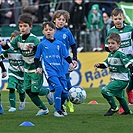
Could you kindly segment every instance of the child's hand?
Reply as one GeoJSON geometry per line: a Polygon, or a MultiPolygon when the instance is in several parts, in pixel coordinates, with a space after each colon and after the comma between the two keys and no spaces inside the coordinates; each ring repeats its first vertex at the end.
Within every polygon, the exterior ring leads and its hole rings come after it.
{"type": "Polygon", "coordinates": [[[97,63],[93,66],[97,68],[99,65],[100,67],[100,63],[97,63]]]}
{"type": "Polygon", "coordinates": [[[2,74],[2,78],[5,78],[7,76],[7,72],[3,72],[2,74]]]}
{"type": "Polygon", "coordinates": [[[133,50],[131,53],[132,57],[133,55],[133,50]]]}
{"type": "Polygon", "coordinates": [[[74,66],[74,68],[76,68],[78,64],[76,60],[72,60],[72,62],[74,66]]]}
{"type": "Polygon", "coordinates": [[[71,63],[69,65],[69,72],[72,72],[74,69],[74,65],[75,64],[71,63]]]}
{"type": "Polygon", "coordinates": [[[26,49],[30,51],[30,53],[33,49],[35,47],[31,44],[28,44],[26,47],[26,49]]]}
{"type": "Polygon", "coordinates": [[[42,68],[37,68],[36,71],[37,74],[41,76],[42,74],[42,68]]]}

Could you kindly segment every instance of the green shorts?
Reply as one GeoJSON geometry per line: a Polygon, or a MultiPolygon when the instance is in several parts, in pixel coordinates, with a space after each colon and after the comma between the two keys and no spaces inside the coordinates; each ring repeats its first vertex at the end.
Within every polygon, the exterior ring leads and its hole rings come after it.
{"type": "Polygon", "coordinates": [[[17,92],[20,93],[24,93],[25,92],[24,87],[24,80],[17,79],[17,78],[13,76],[9,76],[8,80],[8,84],[7,89],[13,88],[11,89],[17,89],[17,92]]]}
{"type": "Polygon", "coordinates": [[[124,89],[126,89],[129,83],[128,81],[114,80],[112,81],[106,86],[102,88],[101,93],[106,95],[109,96],[116,96],[120,98],[123,98],[124,96],[124,89]]]}
{"type": "Polygon", "coordinates": [[[31,89],[31,92],[40,92],[41,89],[43,84],[43,76],[41,76],[35,73],[36,72],[29,73],[25,72],[24,75],[24,88],[25,90],[30,89],[31,89]]]}

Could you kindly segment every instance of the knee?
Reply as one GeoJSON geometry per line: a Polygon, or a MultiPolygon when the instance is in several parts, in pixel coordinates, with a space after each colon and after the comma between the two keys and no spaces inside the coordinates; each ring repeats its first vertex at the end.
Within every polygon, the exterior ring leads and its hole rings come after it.
{"type": "Polygon", "coordinates": [[[29,89],[27,90],[26,91],[27,95],[31,98],[33,98],[37,96],[39,94],[37,93],[30,92],[32,91],[29,89]]]}
{"type": "Polygon", "coordinates": [[[15,93],[15,89],[9,89],[10,94],[11,93],[15,93]]]}

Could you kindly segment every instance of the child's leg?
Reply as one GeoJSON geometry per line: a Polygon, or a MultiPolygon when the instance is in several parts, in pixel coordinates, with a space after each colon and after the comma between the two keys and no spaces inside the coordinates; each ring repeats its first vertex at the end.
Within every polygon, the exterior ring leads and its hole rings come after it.
{"type": "Polygon", "coordinates": [[[37,116],[41,115],[45,115],[49,113],[49,111],[45,105],[44,104],[39,97],[39,93],[42,87],[43,81],[43,77],[33,72],[34,73],[24,73],[24,80],[25,78],[24,83],[24,85],[26,92],[34,104],[39,108],[40,108],[40,109],[36,115],[37,116]]]}
{"type": "Polygon", "coordinates": [[[4,112],[4,110],[2,106],[1,99],[1,90],[0,92],[0,114],[3,114],[4,112]]]}
{"type": "Polygon", "coordinates": [[[47,108],[43,103],[40,98],[39,99],[38,93],[34,93],[30,91],[32,90],[28,89],[27,88],[26,92],[32,101],[37,107],[41,109],[46,110],[47,108]]]}
{"type": "Polygon", "coordinates": [[[126,92],[128,97],[128,102],[132,104],[133,104],[133,76],[131,76],[131,78],[129,82],[129,86],[126,88],[126,92]]]}
{"type": "Polygon", "coordinates": [[[46,96],[47,99],[49,104],[52,105],[54,102],[54,98],[52,92],[51,93],[49,88],[44,88],[43,86],[40,92],[39,91],[39,96],[46,96]]]}
{"type": "Polygon", "coordinates": [[[25,106],[25,98],[26,96],[24,91],[23,93],[19,93],[19,97],[20,101],[19,110],[24,110],[25,106]]]}
{"type": "Polygon", "coordinates": [[[16,100],[15,89],[11,88],[9,88],[9,96],[10,106],[14,108],[16,108],[16,100]]]}
{"type": "Polygon", "coordinates": [[[122,107],[123,108],[125,112],[129,112],[129,110],[130,110],[128,105],[124,97],[122,98],[116,97],[122,107]]]}
{"type": "Polygon", "coordinates": [[[108,96],[104,94],[102,93],[104,92],[101,92],[103,96],[108,102],[110,105],[111,109],[116,109],[117,106],[113,97],[112,96],[108,96]]]}
{"type": "MultiPolygon", "coordinates": [[[[66,104],[68,107],[70,112],[74,112],[74,106],[72,102],[68,99],[67,98],[66,104]]],[[[68,74],[70,73],[66,74],[67,85],[68,91],[70,90],[72,86],[70,80],[70,74],[68,74]]],[[[65,108],[65,103],[64,106],[65,108]]]]}
{"type": "Polygon", "coordinates": [[[19,93],[19,96],[20,102],[24,102],[25,100],[25,96],[26,98],[25,92],[23,93],[19,93]]]}

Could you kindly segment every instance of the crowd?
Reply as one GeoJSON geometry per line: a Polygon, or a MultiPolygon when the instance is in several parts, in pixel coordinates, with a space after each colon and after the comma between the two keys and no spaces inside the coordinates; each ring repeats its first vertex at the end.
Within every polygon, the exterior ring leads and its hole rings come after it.
{"type": "Polygon", "coordinates": [[[110,18],[110,14],[111,10],[117,5],[110,4],[108,7],[108,4],[102,3],[104,4],[97,4],[93,2],[87,3],[83,0],[78,0],[68,1],[61,4],[58,0],[57,1],[53,0],[27,0],[29,1],[21,0],[2,0],[0,4],[0,25],[3,26],[1,25],[17,26],[18,24],[17,20],[18,20],[19,15],[23,13],[28,13],[32,16],[33,22],[33,24],[42,24],[43,22],[50,21],[52,20],[52,16],[55,10],[62,9],[63,9],[67,10],[70,14],[70,18],[66,25],[71,31],[74,36],[75,39],[77,44],[77,52],[84,51],[84,42],[83,38],[87,39],[86,43],[90,45],[87,51],[102,51],[103,49],[103,40],[108,28],[109,28],[110,23],[108,20],[104,21],[102,17],[103,12],[107,13],[110,18]],[[91,17],[95,15],[93,7],[97,7],[97,12],[94,18],[91,17]],[[95,38],[93,37],[97,37],[93,40],[90,38],[95,38]],[[100,27],[96,27],[98,26],[100,22],[100,27]],[[94,35],[95,33],[96,31],[96,36],[94,35]],[[97,15],[98,13],[98,17],[96,17],[97,15]],[[87,37],[85,36],[87,33],[87,37]],[[80,36],[83,35],[83,37],[80,36]]]}
{"type": "MultiPolygon", "coordinates": [[[[74,107],[68,97],[68,91],[72,86],[70,80],[70,74],[77,66],[77,52],[82,50],[80,34],[81,30],[86,30],[89,34],[90,48],[92,52],[105,50],[100,44],[105,44],[105,49],[109,54],[108,58],[102,63],[97,63],[93,66],[102,69],[109,67],[111,78],[111,82],[106,86],[102,88],[101,93],[110,105],[110,109],[103,115],[110,116],[119,111],[124,115],[133,114],[129,108],[124,95],[124,89],[126,89],[129,103],[133,104],[133,89],[132,85],[133,75],[132,76],[133,69],[131,60],[133,55],[132,48],[132,39],[133,27],[125,24],[124,21],[125,18],[122,10],[118,8],[114,8],[111,13],[105,10],[100,10],[100,6],[97,4],[93,4],[86,18],[84,0],[74,0],[69,9],[69,11],[63,10],[55,10],[55,2],[50,0],[50,8],[52,12],[48,12],[50,17],[49,20],[47,16],[40,17],[36,20],[41,23],[43,22],[42,32],[44,35],[41,42],[39,40],[32,32],[31,34],[32,25],[37,18],[28,13],[29,6],[22,9],[19,1],[9,0],[11,1],[2,1],[1,8],[5,14],[4,18],[0,21],[9,24],[13,24],[18,25],[20,32],[12,34],[10,42],[5,42],[1,40],[0,43],[5,51],[1,54],[1,66],[4,77],[6,76],[4,67],[2,61],[5,57],[9,59],[10,66],[8,71],[9,75],[7,90],[9,88],[9,96],[10,106],[9,112],[16,112],[15,89],[19,92],[20,98],[20,103],[19,110],[23,110],[25,107],[25,94],[27,94],[31,100],[39,109],[36,116],[45,115],[49,113],[49,110],[39,97],[42,96],[46,96],[50,105],[54,104],[54,117],[63,117],[68,114],[64,108],[67,104],[70,109],[70,112],[74,112],[74,107]],[[49,88],[42,88],[43,80],[43,73],[48,81],[49,88]],[[117,106],[114,100],[114,96],[119,101],[120,107],[117,106]],[[8,11],[2,8],[8,4],[8,11]],[[70,47],[73,57],[70,57],[69,53],[70,47]],[[11,7],[19,5],[18,8],[11,8],[11,7]],[[17,12],[10,9],[20,10],[17,12]],[[43,20],[46,17],[48,20],[43,20]]],[[[33,12],[40,10],[42,13],[43,8],[39,8],[41,1],[35,1],[34,6],[32,7],[33,12]]],[[[3,112],[2,104],[0,106],[1,115],[3,112]]]]}

